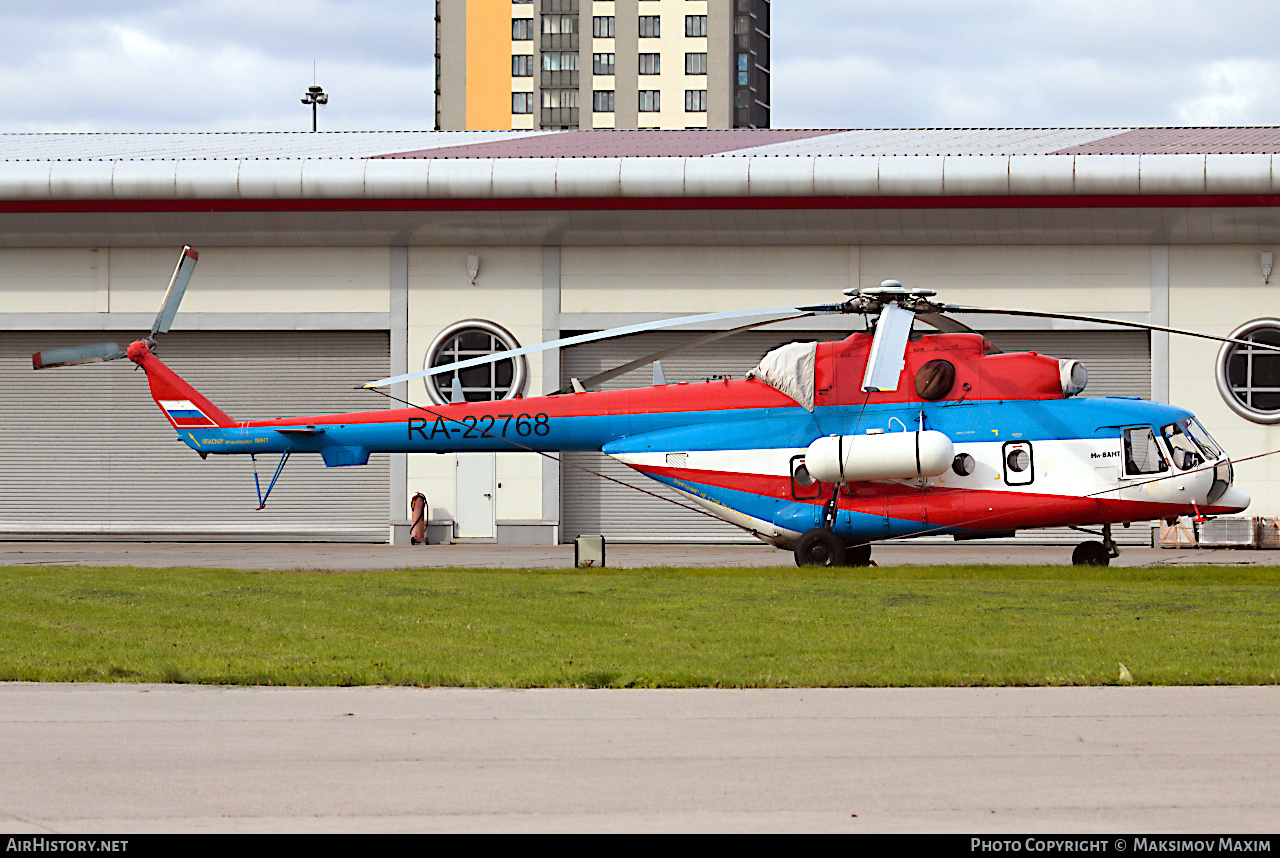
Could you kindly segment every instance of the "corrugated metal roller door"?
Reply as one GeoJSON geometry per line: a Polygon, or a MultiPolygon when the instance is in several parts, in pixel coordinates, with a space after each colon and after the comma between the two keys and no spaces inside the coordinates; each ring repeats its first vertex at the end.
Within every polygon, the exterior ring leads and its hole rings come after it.
{"type": "MultiPolygon", "coordinates": [[[[203,461],[179,440],[151,398],[145,376],[126,360],[32,372],[30,354],[45,348],[113,340],[125,345],[130,337],[99,332],[8,332],[0,341],[0,380],[6,392],[0,415],[0,493],[0,534],[139,534],[156,536],[302,538],[385,541],[389,517],[389,457],[373,455],[368,466],[326,469],[319,456],[293,456],[263,511],[257,511],[252,464],[247,456],[210,456],[203,461]]],[[[172,368],[236,420],[384,408],[387,401],[352,387],[389,373],[389,340],[387,332],[173,332],[162,337],[156,353],[172,368]]],[[[278,457],[257,457],[264,491],[278,457]]]]}
{"type": "MultiPolygon", "coordinates": [[[[562,468],[561,538],[569,542],[581,533],[600,533],[617,542],[755,542],[754,538],[735,527],[602,479],[582,469],[598,472],[689,506],[688,502],[669,489],[598,453],[569,453],[562,468]]],[[[1148,397],[1150,388],[1150,364],[1148,338],[1144,332],[1001,332],[988,337],[1005,351],[1034,350],[1051,356],[1083,360],[1091,374],[1087,396],[1122,395],[1148,397]]],[[[848,333],[832,332],[747,332],[662,361],[668,382],[700,381],[711,375],[728,374],[738,379],[755,366],[766,351],[791,341],[841,339],[848,333]]],[[[581,379],[670,346],[702,336],[702,332],[657,332],[566,349],[562,355],[563,384],[573,377],[581,379]]],[[[652,368],[645,367],[602,385],[602,390],[649,385],[652,368]]],[[[1033,541],[1080,541],[1083,537],[1073,530],[1027,532],[1017,538],[1033,541]]],[[[1128,536],[1130,542],[1149,540],[1149,532],[1136,527],[1125,532],[1118,529],[1115,537],[1128,536]]]]}

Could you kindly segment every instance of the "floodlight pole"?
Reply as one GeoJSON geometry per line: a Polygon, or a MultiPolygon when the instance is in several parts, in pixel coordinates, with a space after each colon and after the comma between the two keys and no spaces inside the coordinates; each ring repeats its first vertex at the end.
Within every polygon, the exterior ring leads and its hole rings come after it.
{"type": "Polygon", "coordinates": [[[301,101],[304,105],[309,104],[312,106],[313,114],[313,132],[317,131],[317,105],[327,104],[328,96],[319,85],[311,85],[301,101]]]}

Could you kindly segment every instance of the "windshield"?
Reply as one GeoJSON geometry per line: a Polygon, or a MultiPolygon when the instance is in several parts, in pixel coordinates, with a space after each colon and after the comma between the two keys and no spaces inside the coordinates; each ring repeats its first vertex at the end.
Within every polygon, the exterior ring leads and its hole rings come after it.
{"type": "Polygon", "coordinates": [[[1198,422],[1195,418],[1188,418],[1181,422],[1187,431],[1210,460],[1216,460],[1222,456],[1223,452],[1209,434],[1198,422]]]}
{"type": "Polygon", "coordinates": [[[1203,464],[1205,460],[1204,453],[1190,434],[1186,431],[1186,426],[1191,422],[1189,418],[1181,422],[1169,424],[1162,427],[1161,431],[1169,446],[1175,466],[1181,470],[1189,470],[1203,464]]]}

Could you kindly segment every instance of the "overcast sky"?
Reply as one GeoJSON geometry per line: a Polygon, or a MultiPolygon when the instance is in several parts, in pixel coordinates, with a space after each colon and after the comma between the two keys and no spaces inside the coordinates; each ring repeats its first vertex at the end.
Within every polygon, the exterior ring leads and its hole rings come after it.
{"type": "MultiPolygon", "coordinates": [[[[1279,3],[1248,0],[1227,3],[1132,0],[894,0],[887,2],[773,0],[773,127],[1038,126],[1280,124],[1279,3]]],[[[431,129],[433,121],[434,0],[367,0],[363,2],[210,0],[48,0],[42,3],[0,1],[0,131],[147,131],[310,130],[310,110],[298,101],[315,75],[332,99],[319,115],[321,130],[431,129]]]]}

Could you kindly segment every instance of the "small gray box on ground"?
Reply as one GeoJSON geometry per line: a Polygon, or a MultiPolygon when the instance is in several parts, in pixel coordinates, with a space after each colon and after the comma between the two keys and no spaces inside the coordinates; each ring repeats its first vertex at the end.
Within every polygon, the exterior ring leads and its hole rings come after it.
{"type": "Polygon", "coordinates": [[[575,567],[605,567],[605,538],[601,535],[580,535],[575,540],[575,567]]]}

